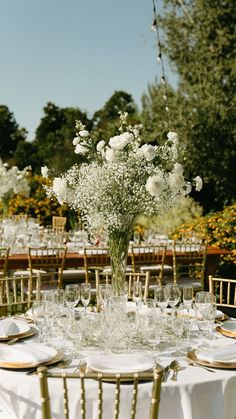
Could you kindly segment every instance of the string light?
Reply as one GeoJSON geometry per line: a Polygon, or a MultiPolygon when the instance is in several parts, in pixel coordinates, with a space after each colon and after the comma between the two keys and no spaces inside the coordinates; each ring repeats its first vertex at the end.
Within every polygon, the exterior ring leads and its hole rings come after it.
{"type": "Polygon", "coordinates": [[[156,7],[155,2],[155,0],[151,0],[153,1],[153,16],[154,14],[153,22],[151,28],[156,34],[157,42],[158,53],[157,56],[157,61],[161,66],[161,77],[160,81],[162,85],[164,90],[163,97],[165,104],[165,109],[167,113],[168,123],[170,122],[169,119],[169,115],[170,111],[168,103],[168,98],[167,85],[166,81],[164,65],[162,55],[162,49],[158,25],[158,19],[156,7]]]}

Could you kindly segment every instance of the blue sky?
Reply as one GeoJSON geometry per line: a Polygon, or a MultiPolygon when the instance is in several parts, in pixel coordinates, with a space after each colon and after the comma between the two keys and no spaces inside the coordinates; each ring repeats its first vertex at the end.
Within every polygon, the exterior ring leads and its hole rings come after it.
{"type": "MultiPolygon", "coordinates": [[[[156,60],[155,34],[150,29],[153,17],[152,0],[0,0],[0,54],[1,58],[0,75],[0,104],[7,105],[15,117],[18,124],[29,131],[28,139],[33,139],[35,131],[43,115],[43,108],[49,100],[61,107],[72,106],[87,110],[89,115],[102,107],[115,90],[124,90],[131,94],[139,107],[142,94],[147,91],[148,84],[161,77],[161,69],[156,60]]],[[[176,80],[165,62],[167,77],[173,84],[176,80]]]]}

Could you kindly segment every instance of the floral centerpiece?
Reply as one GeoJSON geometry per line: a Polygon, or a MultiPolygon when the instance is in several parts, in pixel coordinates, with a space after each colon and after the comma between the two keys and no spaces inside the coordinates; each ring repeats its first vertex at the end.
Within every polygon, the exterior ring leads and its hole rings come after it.
{"type": "MultiPolygon", "coordinates": [[[[191,184],[184,178],[182,165],[178,161],[178,150],[179,146],[178,134],[169,131],[165,144],[161,146],[155,146],[143,142],[140,135],[141,129],[140,125],[131,126],[127,125],[127,113],[120,113],[121,126],[119,134],[106,141],[101,139],[96,145],[87,129],[80,121],[76,121],[77,134],[73,141],[75,148],[75,153],[80,154],[86,157],[86,162],[80,165],[75,165],[59,177],[54,178],[50,186],[45,188],[49,197],[55,196],[61,204],[65,202],[75,209],[80,209],[84,215],[89,231],[94,234],[105,234],[108,238],[111,260],[113,288],[117,295],[123,289],[128,247],[135,221],[140,214],[160,214],[165,212],[174,205],[179,196],[188,194],[191,190],[191,184]]],[[[197,176],[194,181],[197,190],[201,190],[202,182],[201,178],[197,176]]],[[[49,178],[49,169],[45,165],[42,169],[42,176],[49,178]]]]}
{"type": "Polygon", "coordinates": [[[7,216],[9,200],[15,195],[20,193],[28,195],[30,191],[30,188],[28,178],[28,171],[32,168],[27,167],[21,170],[16,166],[9,168],[8,163],[4,163],[0,158],[0,200],[2,204],[2,208],[3,216],[7,216]]]}

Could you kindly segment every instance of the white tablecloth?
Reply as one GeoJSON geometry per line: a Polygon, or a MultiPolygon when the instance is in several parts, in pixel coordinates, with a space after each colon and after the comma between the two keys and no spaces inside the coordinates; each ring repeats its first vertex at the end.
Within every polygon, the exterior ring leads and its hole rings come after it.
{"type": "MultiPolygon", "coordinates": [[[[215,370],[214,374],[201,368],[189,366],[183,361],[184,369],[178,373],[178,381],[174,382],[170,380],[162,384],[159,419],[236,419],[236,370],[215,370]]],[[[23,372],[0,370],[0,411],[4,412],[2,418],[7,419],[7,414],[12,414],[11,419],[41,419],[39,388],[38,376],[27,375],[23,372]]],[[[64,419],[62,403],[60,399],[61,383],[54,379],[51,382],[51,400],[53,408],[53,419],[64,419]]],[[[140,387],[137,419],[146,419],[148,415],[149,398],[151,389],[151,383],[142,383],[140,387]]],[[[95,400],[97,396],[97,382],[90,380],[88,386],[87,419],[97,419],[97,409],[95,400]]],[[[112,419],[114,410],[114,384],[105,384],[104,399],[105,419],[112,419]]],[[[78,383],[70,381],[69,390],[71,394],[71,403],[72,419],[76,419],[80,417],[77,412],[79,407],[79,392],[78,383]]],[[[120,419],[128,419],[127,407],[132,396],[130,386],[126,384],[121,387],[124,403],[121,408],[120,419]]],[[[234,340],[222,337],[217,342],[221,345],[235,344],[234,340]]],[[[78,364],[78,360],[74,360],[68,371],[72,372],[78,364]]],[[[163,359],[164,364],[171,360],[163,359]]]]}

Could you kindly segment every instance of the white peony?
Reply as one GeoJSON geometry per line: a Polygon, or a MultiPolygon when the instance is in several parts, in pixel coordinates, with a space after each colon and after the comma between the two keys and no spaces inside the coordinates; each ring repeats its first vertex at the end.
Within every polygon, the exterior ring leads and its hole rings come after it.
{"type": "Polygon", "coordinates": [[[185,185],[185,180],[183,174],[183,168],[181,164],[177,163],[175,163],[173,171],[170,173],[169,174],[168,182],[171,190],[175,191],[179,191],[182,190],[185,185]]]}
{"type": "Polygon", "coordinates": [[[86,130],[83,130],[79,131],[79,136],[81,137],[85,137],[89,136],[89,132],[86,130]]]}
{"type": "Polygon", "coordinates": [[[48,178],[49,170],[47,166],[43,166],[42,168],[41,166],[41,173],[44,178],[48,178]]]}
{"type": "Polygon", "coordinates": [[[67,184],[66,179],[58,177],[57,177],[55,178],[54,178],[52,187],[53,191],[57,197],[58,200],[61,205],[62,205],[66,196],[67,192],[67,184]]]}
{"type": "Polygon", "coordinates": [[[153,196],[157,196],[164,190],[165,186],[164,180],[162,176],[160,174],[158,175],[154,175],[149,177],[146,183],[146,190],[153,196]]]}
{"type": "Polygon", "coordinates": [[[108,147],[107,146],[105,153],[105,158],[108,162],[112,162],[113,161],[115,156],[114,155],[114,150],[108,147]]]}
{"type": "Polygon", "coordinates": [[[132,142],[134,137],[133,138],[133,134],[128,132],[122,133],[124,134],[113,136],[115,137],[110,138],[109,143],[110,147],[114,149],[121,150],[128,144],[132,142]]]}
{"type": "Polygon", "coordinates": [[[200,191],[201,190],[203,186],[203,182],[201,177],[199,176],[198,176],[194,178],[195,183],[195,187],[196,191],[200,191]]]}
{"type": "Polygon", "coordinates": [[[153,146],[148,144],[144,144],[140,149],[141,150],[144,157],[147,161],[151,161],[155,158],[156,154],[156,147],[153,146]]]}
{"type": "Polygon", "coordinates": [[[72,142],[75,147],[77,144],[79,144],[80,140],[80,138],[78,137],[74,137],[73,141],[72,142]]]}
{"type": "Polygon", "coordinates": [[[180,144],[179,143],[179,138],[177,133],[173,132],[169,132],[167,135],[167,138],[171,141],[176,145],[180,144]]]}
{"type": "Polygon", "coordinates": [[[75,153],[78,154],[85,154],[89,151],[88,150],[85,146],[80,145],[82,144],[77,144],[75,149],[75,153]]]}
{"type": "Polygon", "coordinates": [[[96,149],[99,153],[100,152],[103,150],[105,145],[105,141],[104,140],[100,140],[102,141],[99,141],[96,147],[96,149]]]}

